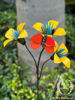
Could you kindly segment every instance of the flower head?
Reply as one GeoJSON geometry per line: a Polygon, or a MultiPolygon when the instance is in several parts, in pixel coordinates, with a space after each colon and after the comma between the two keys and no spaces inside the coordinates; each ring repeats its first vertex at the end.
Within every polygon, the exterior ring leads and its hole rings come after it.
{"type": "Polygon", "coordinates": [[[5,33],[5,37],[8,38],[8,39],[4,41],[4,48],[10,41],[15,40],[21,38],[26,38],[28,35],[26,30],[23,30],[23,28],[25,24],[26,23],[22,23],[18,25],[17,30],[15,30],[12,28],[11,28],[5,33]]]}
{"type": "Polygon", "coordinates": [[[60,28],[57,28],[58,25],[60,23],[58,21],[55,21],[55,20],[49,20],[47,23],[44,24],[43,23],[38,22],[34,24],[33,26],[34,29],[38,30],[39,32],[41,32],[43,35],[51,36],[52,37],[53,35],[56,35],[56,36],[62,36],[62,35],[65,35],[66,33],[64,29],[60,27],[60,28]],[[56,29],[57,28],[57,29],[56,29]]]}
{"type": "Polygon", "coordinates": [[[58,21],[51,20],[49,21],[45,24],[43,24],[39,22],[34,24],[33,27],[35,29],[42,33],[43,34],[37,34],[30,38],[31,41],[30,46],[32,49],[36,49],[40,47],[41,45],[44,49],[45,47],[45,50],[49,53],[53,53],[54,52],[55,42],[53,38],[52,39],[52,35],[65,35],[65,30],[62,28],[58,28],[55,32],[55,30],[59,23],[58,21]]]}
{"type": "Polygon", "coordinates": [[[48,23],[42,25],[42,34],[47,35],[52,35],[54,31],[53,32],[54,28],[53,30],[53,25],[50,21],[50,23],[46,22],[48,23]]]}
{"type": "Polygon", "coordinates": [[[68,57],[66,57],[68,54],[68,50],[64,44],[63,42],[60,46],[59,48],[57,44],[55,45],[57,45],[55,49],[54,59],[54,63],[61,63],[61,62],[68,68],[70,68],[70,61],[68,57]]]}
{"type": "Polygon", "coordinates": [[[32,49],[36,49],[41,47],[41,45],[44,49],[45,47],[45,50],[49,53],[53,53],[54,52],[55,42],[52,37],[46,36],[41,35],[43,34],[37,34],[33,36],[29,39],[31,40],[30,46],[32,49]]]}

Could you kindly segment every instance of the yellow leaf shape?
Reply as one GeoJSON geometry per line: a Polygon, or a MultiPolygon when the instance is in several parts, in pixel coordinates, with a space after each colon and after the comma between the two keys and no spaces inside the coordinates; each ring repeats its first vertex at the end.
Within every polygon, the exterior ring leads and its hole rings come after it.
{"type": "Polygon", "coordinates": [[[22,30],[18,38],[26,38],[28,35],[26,30],[22,30]]]}
{"type": "Polygon", "coordinates": [[[57,29],[56,29],[53,35],[62,36],[62,35],[66,35],[66,33],[64,29],[63,28],[59,28],[57,29]]]}
{"type": "Polygon", "coordinates": [[[11,28],[5,33],[5,37],[9,39],[13,39],[12,35],[14,34],[14,30],[15,29],[11,28]]]}
{"type": "Polygon", "coordinates": [[[54,57],[54,63],[61,63],[61,60],[55,52],[54,57]]]}
{"type": "Polygon", "coordinates": [[[20,33],[22,31],[24,26],[26,23],[24,22],[25,23],[21,23],[17,26],[17,30],[20,30],[20,33]]]}
{"type": "Polygon", "coordinates": [[[61,58],[61,60],[66,67],[69,68],[70,68],[70,66],[71,62],[69,58],[65,56],[66,57],[61,58]]]}
{"type": "Polygon", "coordinates": [[[56,52],[58,49],[58,45],[56,41],[55,42],[55,46],[54,51],[56,52]]]}
{"type": "Polygon", "coordinates": [[[54,20],[49,20],[48,23],[52,23],[53,26],[53,30],[54,29],[58,26],[59,22],[54,20]]]}
{"type": "Polygon", "coordinates": [[[32,26],[32,27],[37,30],[37,31],[42,32],[42,26],[43,24],[39,22],[38,22],[36,23],[32,26]]]}
{"type": "Polygon", "coordinates": [[[61,53],[68,52],[68,50],[64,43],[62,43],[59,48],[58,51],[61,49],[66,49],[61,53]]]}
{"type": "Polygon", "coordinates": [[[8,39],[10,40],[5,40],[3,44],[4,46],[4,47],[11,41],[13,40],[8,39]]]}

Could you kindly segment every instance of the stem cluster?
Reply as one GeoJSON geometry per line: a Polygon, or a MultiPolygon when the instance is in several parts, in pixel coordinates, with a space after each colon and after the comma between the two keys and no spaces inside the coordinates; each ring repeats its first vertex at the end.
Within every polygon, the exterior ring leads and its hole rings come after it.
{"type": "MultiPolygon", "coordinates": [[[[35,58],[29,49],[26,43],[26,41],[23,41],[25,42],[21,44],[25,45],[26,48],[33,59],[33,60],[35,64],[36,69],[37,81],[37,100],[39,100],[39,89],[40,85],[39,87],[41,77],[42,75],[44,65],[50,60],[50,58],[45,61],[42,65],[41,70],[39,70],[40,62],[42,54],[44,50],[44,48],[42,48],[42,49],[39,56],[38,61],[37,63],[35,58]]],[[[20,42],[20,41],[19,40],[19,42],[20,42]]]]}

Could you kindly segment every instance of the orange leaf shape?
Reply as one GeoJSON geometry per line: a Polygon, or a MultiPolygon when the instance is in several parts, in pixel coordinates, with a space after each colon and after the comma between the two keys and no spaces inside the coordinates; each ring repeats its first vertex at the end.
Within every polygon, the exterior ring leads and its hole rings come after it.
{"type": "Polygon", "coordinates": [[[40,48],[41,44],[38,44],[34,42],[31,42],[30,45],[31,48],[34,49],[40,48]]]}
{"type": "Polygon", "coordinates": [[[53,53],[54,51],[54,47],[53,46],[49,47],[45,46],[45,51],[46,49],[47,53],[53,53]]]}
{"type": "Polygon", "coordinates": [[[55,48],[55,42],[53,38],[51,37],[47,37],[47,39],[45,45],[48,46],[54,46],[55,48]]]}
{"type": "Polygon", "coordinates": [[[32,41],[36,43],[41,43],[42,41],[42,37],[44,37],[40,34],[37,34],[33,36],[29,39],[32,41]]]}

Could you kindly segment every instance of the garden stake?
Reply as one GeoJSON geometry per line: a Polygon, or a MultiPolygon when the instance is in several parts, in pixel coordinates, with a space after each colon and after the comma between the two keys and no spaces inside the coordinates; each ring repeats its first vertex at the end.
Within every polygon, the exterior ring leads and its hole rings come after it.
{"type": "Polygon", "coordinates": [[[19,24],[16,30],[12,28],[11,28],[5,33],[5,37],[8,39],[3,42],[4,47],[10,42],[13,40],[17,40],[26,47],[27,50],[33,59],[35,64],[36,69],[37,81],[37,100],[39,100],[39,93],[40,87],[39,89],[40,85],[39,87],[40,83],[40,81],[42,74],[44,65],[49,61],[50,61],[51,57],[53,56],[54,58],[54,63],[62,63],[68,68],[70,68],[70,63],[71,63],[69,58],[67,57],[68,53],[68,51],[64,43],[61,44],[60,47],[58,45],[56,41],[52,38],[54,34],[56,37],[56,35],[59,36],[66,35],[66,33],[64,29],[62,28],[57,28],[57,27],[59,23],[58,21],[52,20],[48,20],[50,21],[46,21],[48,22],[44,24],[39,22],[34,24],[32,27],[38,31],[42,33],[42,34],[39,33],[31,37],[30,40],[31,41],[30,46],[33,49],[37,49],[41,47],[42,45],[42,49],[39,56],[38,61],[37,63],[36,60],[34,56],[29,49],[27,45],[25,39],[23,43],[20,41],[18,40],[25,38],[29,37],[28,36],[27,31],[23,29],[23,28],[26,23],[23,23],[19,24]],[[39,70],[40,68],[39,69],[42,54],[44,50],[48,53],[51,54],[53,53],[54,54],[42,64],[41,71],[39,70]]]}

